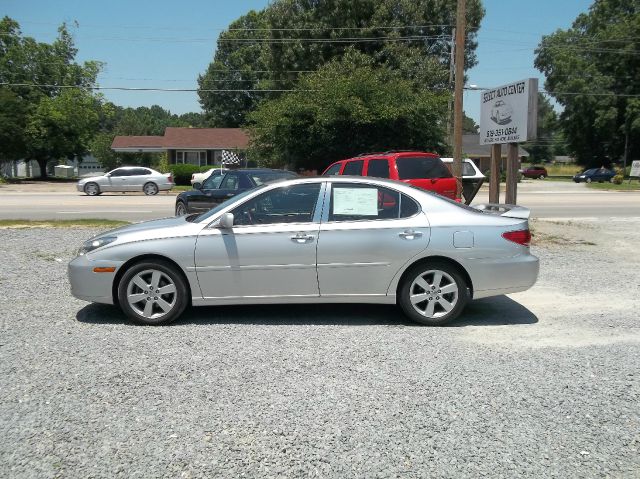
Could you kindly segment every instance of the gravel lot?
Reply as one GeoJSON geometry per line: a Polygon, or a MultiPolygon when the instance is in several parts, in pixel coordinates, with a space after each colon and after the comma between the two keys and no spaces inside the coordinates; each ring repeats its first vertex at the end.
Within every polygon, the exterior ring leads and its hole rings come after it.
{"type": "Polygon", "coordinates": [[[460,322],[446,328],[413,327],[393,306],[295,306],[203,308],[189,312],[184,319],[168,327],[140,327],[127,322],[115,308],[84,303],[70,296],[65,267],[79,243],[95,231],[84,229],[0,229],[0,240],[5,247],[4,266],[0,273],[0,467],[1,477],[413,477],[640,477],[640,326],[638,322],[640,259],[629,247],[640,243],[640,224],[632,222],[580,224],[535,223],[536,252],[542,259],[540,282],[529,292],[473,302],[460,322]]]}

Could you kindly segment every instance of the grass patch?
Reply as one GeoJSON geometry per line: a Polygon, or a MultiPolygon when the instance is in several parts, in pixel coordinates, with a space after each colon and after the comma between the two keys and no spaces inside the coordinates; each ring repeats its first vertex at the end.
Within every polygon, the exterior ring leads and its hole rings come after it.
{"type": "Polygon", "coordinates": [[[76,219],[54,220],[26,220],[18,219],[14,220],[10,219],[0,220],[0,228],[62,228],[85,227],[108,227],[113,228],[126,225],[131,223],[125,221],[102,219],[76,219]]]}
{"type": "Polygon", "coordinates": [[[604,183],[588,183],[587,187],[598,190],[605,190],[628,191],[640,191],[640,181],[634,180],[630,183],[626,179],[622,184],[604,183]]]}
{"type": "Polygon", "coordinates": [[[173,187],[171,191],[177,191],[179,192],[192,190],[193,189],[192,186],[182,185],[177,185],[173,187]]]}

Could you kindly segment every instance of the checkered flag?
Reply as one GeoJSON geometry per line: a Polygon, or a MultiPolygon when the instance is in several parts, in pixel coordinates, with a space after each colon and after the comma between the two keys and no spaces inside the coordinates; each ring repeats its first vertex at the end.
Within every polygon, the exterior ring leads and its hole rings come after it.
{"type": "Polygon", "coordinates": [[[222,150],[222,165],[228,166],[232,165],[236,165],[239,166],[241,161],[239,156],[236,154],[230,151],[226,150],[222,150]]]}

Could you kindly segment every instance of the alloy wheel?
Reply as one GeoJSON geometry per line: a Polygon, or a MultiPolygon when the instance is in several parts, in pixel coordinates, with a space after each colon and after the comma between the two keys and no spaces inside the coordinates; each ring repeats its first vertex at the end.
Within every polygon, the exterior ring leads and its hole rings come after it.
{"type": "Polygon", "coordinates": [[[145,184],[143,189],[145,194],[148,195],[154,195],[158,193],[158,186],[153,183],[148,183],[146,184],[145,184]]]}
{"type": "Polygon", "coordinates": [[[93,196],[98,195],[99,191],[99,186],[95,183],[89,183],[85,185],[84,190],[87,195],[93,196]]]}
{"type": "Polygon", "coordinates": [[[147,269],[136,274],[130,279],[127,285],[126,297],[129,305],[136,313],[146,319],[159,319],[170,313],[175,307],[177,300],[177,291],[175,283],[170,276],[159,270],[151,269],[147,269]]]}
{"type": "Polygon", "coordinates": [[[179,202],[176,207],[176,216],[182,216],[186,214],[187,212],[184,203],[180,202],[179,202]]]}
{"type": "Polygon", "coordinates": [[[426,317],[435,319],[444,316],[454,309],[458,301],[459,293],[458,286],[452,276],[445,272],[440,270],[428,270],[417,276],[412,283],[409,290],[409,298],[412,305],[416,312],[421,315],[426,317]]]}

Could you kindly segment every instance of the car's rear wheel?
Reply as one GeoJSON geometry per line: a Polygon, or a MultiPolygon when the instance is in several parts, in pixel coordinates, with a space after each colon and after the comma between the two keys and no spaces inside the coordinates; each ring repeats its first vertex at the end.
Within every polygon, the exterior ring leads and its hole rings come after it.
{"type": "Polygon", "coordinates": [[[444,325],[459,316],[469,300],[469,289],[464,278],[457,268],[447,262],[439,261],[434,261],[427,264],[423,264],[412,267],[407,273],[399,292],[399,304],[407,316],[412,320],[419,323],[432,326],[444,325]]]}
{"type": "Polygon", "coordinates": [[[102,194],[101,193],[100,188],[98,184],[94,182],[90,182],[86,184],[85,183],[84,190],[85,194],[90,196],[94,196],[102,194]]]}
{"type": "Polygon", "coordinates": [[[175,211],[175,215],[178,216],[182,216],[186,214],[187,214],[187,210],[186,206],[183,201],[178,201],[176,205],[175,211]]]}
{"type": "Polygon", "coordinates": [[[147,195],[155,195],[157,194],[159,190],[157,185],[156,184],[152,182],[147,182],[143,187],[143,192],[147,195]]]}
{"type": "Polygon", "coordinates": [[[546,176],[544,174],[540,174],[538,178],[541,180],[544,180],[546,176]]]}
{"type": "Polygon", "coordinates": [[[137,322],[149,325],[156,325],[169,323],[181,315],[188,304],[188,290],[186,281],[180,272],[168,262],[162,261],[146,261],[135,264],[126,271],[122,277],[118,286],[118,301],[121,308],[130,318],[137,322]]]}

